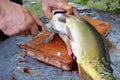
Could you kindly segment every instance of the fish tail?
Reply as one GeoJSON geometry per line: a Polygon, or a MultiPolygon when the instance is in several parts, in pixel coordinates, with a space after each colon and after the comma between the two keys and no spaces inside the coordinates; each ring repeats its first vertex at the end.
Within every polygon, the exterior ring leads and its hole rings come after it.
{"type": "Polygon", "coordinates": [[[78,69],[80,77],[80,80],[93,80],[82,68],[79,63],[78,65],[78,69]]]}

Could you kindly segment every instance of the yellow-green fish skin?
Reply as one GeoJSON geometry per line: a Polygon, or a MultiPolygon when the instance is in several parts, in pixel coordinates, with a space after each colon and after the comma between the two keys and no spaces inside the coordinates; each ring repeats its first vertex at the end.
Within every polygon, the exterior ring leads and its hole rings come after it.
{"type": "Polygon", "coordinates": [[[113,77],[112,70],[110,64],[109,55],[104,43],[104,42],[101,36],[92,25],[87,22],[81,18],[78,18],[74,16],[70,15],[69,14],[69,18],[66,19],[66,26],[68,27],[70,34],[71,37],[72,35],[71,45],[73,53],[76,57],[77,59],[76,61],[79,66],[82,67],[87,74],[94,80],[115,80],[114,75],[113,77]]]}
{"type": "MultiPolygon", "coordinates": [[[[51,23],[55,26],[51,27],[59,31],[64,32],[64,34],[59,34],[60,36],[63,40],[67,46],[69,52],[71,55],[71,49],[76,59],[76,61],[78,65],[79,71],[81,67],[82,68],[86,74],[92,78],[94,80],[116,80],[114,76],[113,77],[113,72],[111,67],[110,65],[110,61],[109,54],[106,47],[102,37],[101,36],[98,32],[93,26],[83,19],[81,18],[79,18],[73,15],[57,14],[55,15],[54,15],[51,21],[51,23]],[[66,32],[66,36],[65,34],[66,32]]],[[[86,79],[81,79],[84,80],[86,79]]]]}

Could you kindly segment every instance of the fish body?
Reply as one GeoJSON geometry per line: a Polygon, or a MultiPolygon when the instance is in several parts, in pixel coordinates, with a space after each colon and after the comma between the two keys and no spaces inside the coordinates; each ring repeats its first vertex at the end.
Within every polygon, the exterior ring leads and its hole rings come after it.
{"type": "Polygon", "coordinates": [[[69,55],[74,55],[74,59],[75,59],[78,65],[80,76],[82,80],[89,80],[86,78],[87,76],[93,80],[115,80],[115,79],[112,73],[113,73],[112,69],[110,65],[110,59],[109,54],[104,42],[103,38],[101,36],[93,26],[89,23],[83,19],[72,15],[59,14],[55,14],[57,15],[54,15],[51,21],[54,26],[53,28],[64,33],[65,34],[59,34],[60,36],[63,40],[67,46],[69,55]],[[82,73],[82,69],[86,75],[86,76],[83,77],[84,74],[82,73]]]}

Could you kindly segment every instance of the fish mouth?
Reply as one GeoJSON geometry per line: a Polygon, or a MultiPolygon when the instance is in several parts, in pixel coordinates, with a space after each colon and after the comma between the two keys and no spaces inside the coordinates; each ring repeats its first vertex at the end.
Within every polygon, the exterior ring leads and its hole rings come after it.
{"type": "Polygon", "coordinates": [[[66,13],[66,11],[61,9],[57,9],[59,10],[54,10],[53,13],[53,15],[55,15],[59,13],[64,14],[66,13]]]}

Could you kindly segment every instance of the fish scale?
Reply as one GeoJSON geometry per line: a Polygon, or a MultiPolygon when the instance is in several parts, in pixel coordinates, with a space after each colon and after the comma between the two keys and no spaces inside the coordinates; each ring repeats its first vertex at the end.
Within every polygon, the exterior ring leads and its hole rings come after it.
{"type": "Polygon", "coordinates": [[[54,26],[53,28],[61,32],[63,32],[67,34],[65,35],[59,34],[63,40],[66,44],[68,48],[72,48],[69,50],[72,50],[73,53],[76,58],[76,62],[77,62],[80,75],[81,79],[84,80],[116,80],[113,75],[112,72],[113,72],[111,67],[110,64],[109,54],[105,45],[105,43],[102,37],[101,36],[93,26],[89,23],[83,19],[81,18],[79,18],[73,15],[67,15],[67,17],[64,15],[66,14],[58,13],[54,15],[51,21],[52,22],[54,26]],[[65,22],[62,22],[63,20],[65,22]],[[60,21],[61,19],[62,21],[60,21]],[[67,43],[68,42],[70,43],[67,43]]]}

